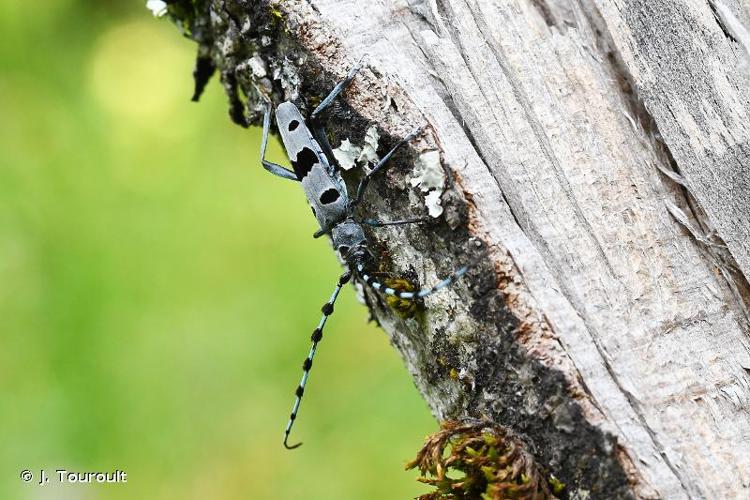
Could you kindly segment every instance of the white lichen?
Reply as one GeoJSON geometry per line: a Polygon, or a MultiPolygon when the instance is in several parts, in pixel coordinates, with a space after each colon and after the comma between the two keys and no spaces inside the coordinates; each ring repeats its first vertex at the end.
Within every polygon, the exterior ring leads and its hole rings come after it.
{"type": "Polygon", "coordinates": [[[155,17],[160,17],[164,16],[167,12],[168,7],[166,3],[162,0],[147,0],[146,4],[146,8],[150,10],[155,17]]]}
{"type": "Polygon", "coordinates": [[[443,212],[443,208],[441,205],[441,200],[442,190],[433,190],[428,193],[425,197],[425,204],[428,210],[429,216],[435,218],[439,217],[443,212]]]}
{"type": "Polygon", "coordinates": [[[352,144],[348,139],[344,139],[338,148],[333,149],[334,156],[343,170],[350,170],[357,166],[356,162],[362,152],[362,148],[352,144]]]}
{"type": "Polygon", "coordinates": [[[357,161],[361,163],[376,163],[379,159],[377,152],[379,140],[380,137],[377,130],[377,127],[373,125],[367,129],[364,140],[364,144],[358,157],[357,161]]]}
{"type": "Polygon", "coordinates": [[[433,150],[424,153],[420,155],[416,162],[414,170],[414,177],[410,180],[410,184],[415,187],[419,187],[423,193],[433,190],[443,190],[445,183],[445,174],[441,163],[439,151],[433,150]]]}
{"type": "Polygon", "coordinates": [[[361,147],[351,143],[348,139],[344,139],[339,147],[333,150],[334,155],[341,167],[345,170],[350,170],[358,166],[368,164],[376,164],[379,160],[377,153],[379,138],[377,127],[373,125],[367,129],[365,134],[364,143],[361,147]]]}
{"type": "Polygon", "coordinates": [[[422,153],[415,163],[414,176],[410,179],[410,184],[415,187],[419,187],[423,193],[427,193],[425,197],[425,204],[431,217],[438,217],[443,213],[443,209],[441,205],[441,197],[445,184],[445,173],[441,163],[439,151],[433,150],[422,153]]]}
{"type": "Polygon", "coordinates": [[[239,50],[239,38],[235,37],[228,36],[223,39],[220,48],[220,52],[223,57],[228,57],[235,53],[239,50]]]}
{"type": "Polygon", "coordinates": [[[258,78],[264,78],[267,74],[267,70],[266,65],[262,58],[257,54],[248,60],[248,64],[254,76],[258,78]]]}
{"type": "Polygon", "coordinates": [[[285,58],[280,68],[276,67],[273,73],[273,80],[277,80],[281,82],[282,89],[284,90],[284,99],[292,101],[296,100],[299,95],[299,89],[301,82],[301,78],[297,70],[297,67],[291,63],[285,58]]]}

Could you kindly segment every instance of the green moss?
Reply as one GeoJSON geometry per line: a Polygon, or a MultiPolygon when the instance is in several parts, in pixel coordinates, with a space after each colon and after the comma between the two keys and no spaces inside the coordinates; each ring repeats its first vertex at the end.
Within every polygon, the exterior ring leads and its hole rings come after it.
{"type": "Polygon", "coordinates": [[[288,34],[291,33],[285,21],[285,16],[282,10],[275,6],[270,6],[269,11],[271,18],[271,20],[275,28],[283,28],[284,32],[288,34]]]}
{"type": "Polygon", "coordinates": [[[277,8],[273,7],[270,9],[272,16],[279,20],[282,20],[283,18],[283,14],[281,10],[277,8]]]}
{"type": "Polygon", "coordinates": [[[558,478],[551,474],[548,480],[554,494],[560,494],[565,488],[565,484],[558,479],[558,478]]]}
{"type": "Polygon", "coordinates": [[[427,437],[424,445],[414,460],[407,464],[406,469],[418,468],[422,475],[418,480],[436,487],[433,492],[420,496],[418,500],[464,500],[481,498],[487,500],[512,499],[550,499],[561,492],[565,486],[551,475],[547,481],[541,467],[537,465],[532,455],[526,451],[522,442],[503,427],[486,422],[461,423],[454,421],[443,422],[440,431],[427,437]]]}
{"type": "MultiPolygon", "coordinates": [[[[417,301],[407,300],[396,297],[397,296],[386,295],[385,298],[386,303],[403,319],[409,318],[414,316],[418,309],[417,301]]],[[[383,283],[388,287],[392,288],[395,290],[406,292],[411,292],[416,291],[416,287],[409,281],[403,278],[391,278],[387,277],[382,279],[383,283]]]]}

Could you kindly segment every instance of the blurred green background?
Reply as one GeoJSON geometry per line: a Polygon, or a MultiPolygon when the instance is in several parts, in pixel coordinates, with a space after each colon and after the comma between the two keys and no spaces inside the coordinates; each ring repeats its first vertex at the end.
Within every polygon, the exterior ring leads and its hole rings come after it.
{"type": "MultiPolygon", "coordinates": [[[[341,269],[327,241],[311,239],[316,226],[299,188],[267,174],[258,165],[259,130],[244,130],[230,123],[220,85],[213,81],[200,104],[190,103],[194,47],[166,19],[153,19],[142,1],[125,2],[0,0],[0,353],[1,499],[141,498],[146,499],[407,499],[427,490],[402,468],[436,426],[385,334],[366,322],[367,312],[347,287],[329,324],[292,439],[306,442],[301,449],[289,453],[281,447],[282,436],[312,329],[341,269]],[[42,487],[19,480],[21,469],[124,470],[129,474],[126,485],[42,487]]],[[[277,144],[273,146],[270,159],[286,163],[277,144]]]]}

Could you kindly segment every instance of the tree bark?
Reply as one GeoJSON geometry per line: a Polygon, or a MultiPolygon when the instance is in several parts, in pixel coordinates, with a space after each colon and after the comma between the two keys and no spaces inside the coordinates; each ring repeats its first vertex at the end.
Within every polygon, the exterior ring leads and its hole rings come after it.
{"type": "Polygon", "coordinates": [[[750,354],[747,275],[750,271],[750,53],[750,3],[746,0],[408,0],[309,0],[305,1],[185,0],[171,3],[170,12],[200,45],[200,54],[218,67],[232,104],[232,118],[242,123],[259,123],[262,93],[277,103],[290,99],[308,111],[363,55],[365,67],[331,114],[331,141],[336,149],[344,139],[362,147],[368,127],[377,126],[381,153],[414,127],[428,123],[428,130],[373,187],[363,208],[371,218],[395,219],[439,209],[419,190],[408,187],[414,163],[427,172],[436,152],[449,175],[441,196],[443,214],[429,225],[385,228],[372,233],[388,270],[429,286],[477,254],[476,241],[483,241],[490,253],[458,285],[428,298],[422,313],[406,318],[374,293],[366,292],[370,309],[402,356],[437,419],[488,418],[519,433],[539,461],[565,483],[572,498],[748,498],[750,492],[750,354]]]}

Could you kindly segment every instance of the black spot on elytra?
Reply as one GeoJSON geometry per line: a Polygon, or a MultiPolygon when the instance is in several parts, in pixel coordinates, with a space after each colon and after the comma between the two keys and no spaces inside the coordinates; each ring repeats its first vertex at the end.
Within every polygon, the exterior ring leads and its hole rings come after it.
{"type": "Polygon", "coordinates": [[[314,151],[309,148],[305,147],[297,154],[297,158],[291,162],[294,170],[299,180],[302,180],[311,170],[314,165],[318,163],[318,158],[314,151]]]}
{"type": "Polygon", "coordinates": [[[329,188],[320,195],[320,202],[325,205],[335,202],[340,197],[340,193],[335,188],[329,188]]]}
{"type": "Polygon", "coordinates": [[[296,120],[292,120],[289,124],[288,126],[288,130],[291,131],[292,131],[296,130],[300,123],[296,120]]]}
{"type": "Polygon", "coordinates": [[[314,216],[317,216],[315,208],[311,206],[312,207],[310,207],[314,216]]]}

